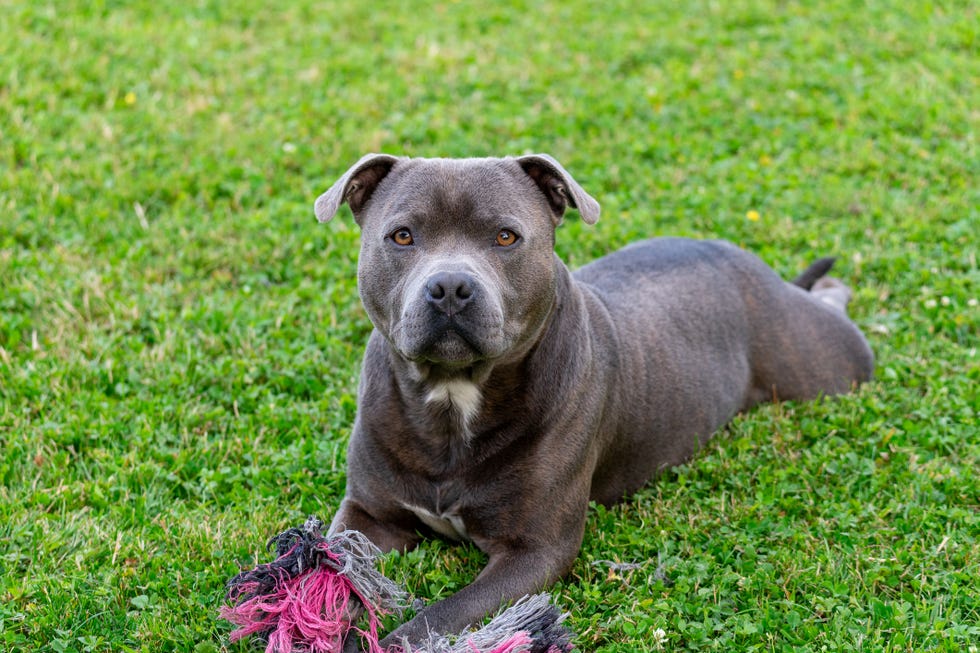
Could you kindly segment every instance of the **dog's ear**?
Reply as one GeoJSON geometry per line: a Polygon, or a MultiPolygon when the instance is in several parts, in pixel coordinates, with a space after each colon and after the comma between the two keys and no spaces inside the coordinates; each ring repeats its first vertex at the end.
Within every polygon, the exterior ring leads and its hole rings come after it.
{"type": "Polygon", "coordinates": [[[516,161],[538,186],[549,201],[555,216],[555,223],[559,224],[567,207],[570,206],[577,209],[583,221],[589,224],[594,224],[599,219],[600,207],[597,201],[589,195],[555,159],[545,153],[518,157],[516,161]]]}
{"type": "Polygon", "coordinates": [[[393,165],[398,161],[397,157],[384,154],[369,154],[364,156],[356,163],[328,190],[315,201],[315,214],[319,223],[327,222],[335,215],[341,204],[345,202],[349,205],[358,223],[360,224],[360,212],[380,182],[390,171],[393,165]]]}

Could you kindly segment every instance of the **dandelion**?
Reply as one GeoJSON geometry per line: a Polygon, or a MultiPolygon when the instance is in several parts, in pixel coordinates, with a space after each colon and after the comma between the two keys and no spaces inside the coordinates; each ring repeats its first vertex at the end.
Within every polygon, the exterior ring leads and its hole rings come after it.
{"type": "Polygon", "coordinates": [[[772,160],[770,156],[763,154],[759,159],[759,164],[765,167],[772,165],[772,160]]]}
{"type": "Polygon", "coordinates": [[[759,212],[755,210],[749,210],[746,214],[746,218],[750,221],[755,222],[759,221],[760,217],[761,217],[759,212]]]}
{"type": "Polygon", "coordinates": [[[135,104],[137,99],[136,94],[132,91],[130,91],[125,94],[124,99],[125,104],[131,106],[135,104]]]}

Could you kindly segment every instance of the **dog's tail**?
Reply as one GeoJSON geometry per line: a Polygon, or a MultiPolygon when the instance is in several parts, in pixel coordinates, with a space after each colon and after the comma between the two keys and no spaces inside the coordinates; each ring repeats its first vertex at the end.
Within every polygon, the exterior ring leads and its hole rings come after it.
{"type": "Polygon", "coordinates": [[[811,290],[815,282],[827,274],[833,266],[836,260],[836,257],[826,257],[817,260],[809,266],[798,276],[794,279],[791,283],[808,291],[811,290]]]}

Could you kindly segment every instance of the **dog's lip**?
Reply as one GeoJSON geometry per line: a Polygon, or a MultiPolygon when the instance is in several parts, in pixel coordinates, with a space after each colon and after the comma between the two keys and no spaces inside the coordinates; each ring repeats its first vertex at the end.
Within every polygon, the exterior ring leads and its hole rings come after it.
{"type": "Polygon", "coordinates": [[[401,347],[396,347],[400,354],[410,361],[454,368],[470,366],[493,357],[478,338],[474,337],[471,331],[454,319],[447,319],[442,327],[431,330],[425,338],[411,343],[403,343],[401,347]]]}
{"type": "Polygon", "coordinates": [[[423,350],[422,358],[427,362],[436,363],[455,363],[462,362],[469,364],[483,358],[484,353],[473,337],[468,333],[466,329],[453,322],[442,333],[427,343],[423,350]]]}

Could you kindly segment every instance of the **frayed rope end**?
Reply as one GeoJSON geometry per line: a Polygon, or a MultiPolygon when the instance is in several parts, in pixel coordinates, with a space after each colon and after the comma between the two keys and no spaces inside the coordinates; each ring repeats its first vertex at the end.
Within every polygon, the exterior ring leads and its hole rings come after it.
{"type": "Polygon", "coordinates": [[[270,539],[267,547],[276,549],[277,559],[239,574],[228,582],[226,598],[230,603],[221,609],[220,616],[239,627],[229,635],[232,642],[251,635],[267,642],[266,653],[292,653],[299,650],[314,653],[330,653],[342,650],[344,642],[354,631],[360,635],[370,652],[381,652],[377,633],[381,615],[400,613],[406,602],[406,593],[376,570],[375,561],[380,552],[363,534],[356,531],[346,531],[325,537],[320,533],[324,523],[312,515],[302,527],[292,528],[270,539]],[[356,625],[364,614],[367,618],[366,629],[357,628],[356,625]]]}
{"type": "Polygon", "coordinates": [[[325,537],[321,533],[323,522],[311,515],[302,527],[292,528],[270,539],[266,547],[276,549],[276,560],[240,573],[227,583],[227,603],[219,615],[239,627],[230,634],[231,642],[253,635],[266,643],[266,653],[338,653],[344,650],[344,644],[355,632],[368,653],[567,653],[573,650],[572,633],[562,624],[566,617],[552,603],[549,594],[527,595],[475,632],[451,638],[434,634],[420,646],[410,646],[407,642],[384,649],[379,644],[378,628],[381,616],[392,613],[400,614],[407,603],[407,593],[376,569],[375,563],[380,551],[359,531],[346,531],[325,537]],[[357,627],[363,616],[367,622],[364,628],[357,627]]]}

